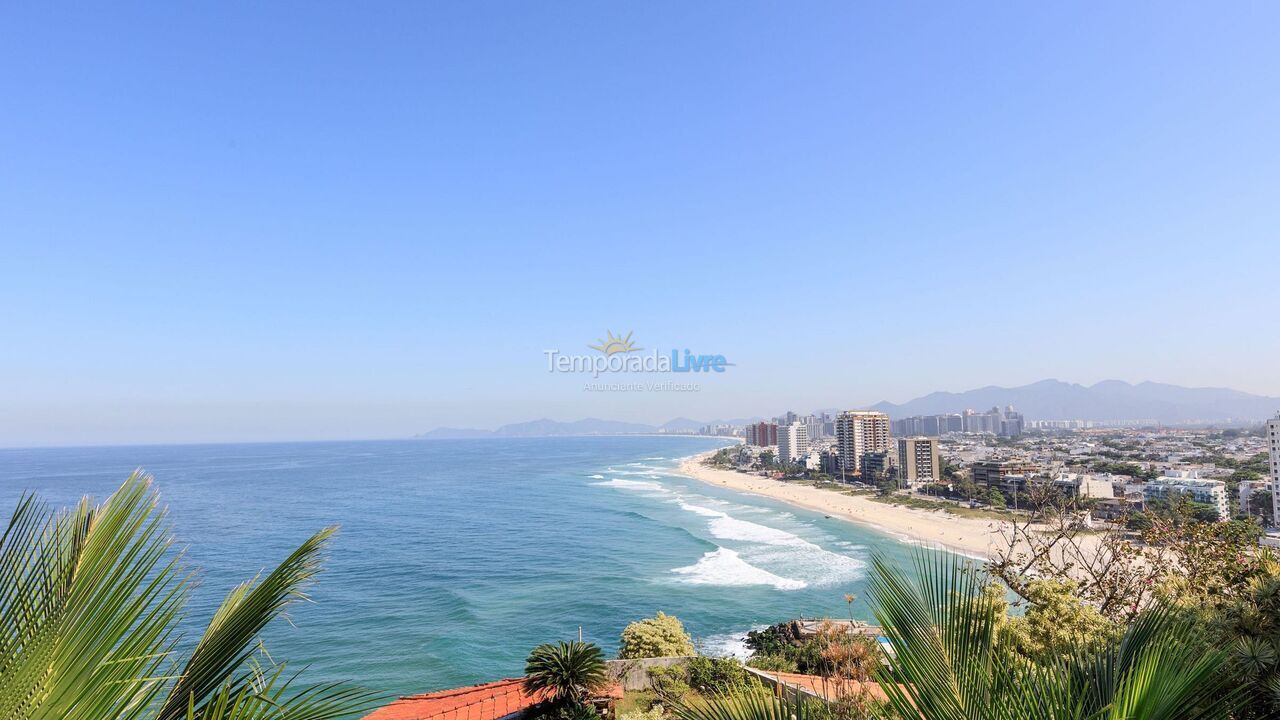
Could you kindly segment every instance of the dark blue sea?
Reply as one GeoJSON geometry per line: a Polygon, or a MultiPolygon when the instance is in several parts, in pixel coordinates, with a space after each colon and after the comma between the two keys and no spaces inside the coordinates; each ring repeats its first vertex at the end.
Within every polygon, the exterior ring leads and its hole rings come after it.
{"type": "Polygon", "coordinates": [[[281,559],[313,532],[333,523],[342,526],[309,603],[298,605],[266,634],[271,656],[307,666],[310,680],[345,679],[384,692],[406,694],[521,674],[527,650],[539,643],[583,635],[613,653],[625,624],[661,610],[681,618],[705,653],[740,653],[745,631],[801,615],[870,618],[863,585],[872,550],[904,561],[913,550],[893,538],[809,511],[701,483],[675,474],[679,458],[718,447],[724,441],[689,437],[594,437],[586,438],[299,443],[0,450],[0,501],[8,514],[23,492],[33,491],[59,507],[86,495],[105,497],[136,467],[153,474],[180,544],[201,578],[186,623],[197,632],[228,589],[281,559]],[[859,598],[850,609],[844,594],[859,598]]]}

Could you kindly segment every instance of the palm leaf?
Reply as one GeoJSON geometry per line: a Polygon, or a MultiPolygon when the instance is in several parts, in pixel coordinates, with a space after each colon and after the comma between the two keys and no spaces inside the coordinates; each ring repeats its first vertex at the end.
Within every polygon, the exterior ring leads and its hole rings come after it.
{"type": "Polygon", "coordinates": [[[186,596],[187,579],[172,548],[170,531],[147,476],[134,472],[107,502],[94,509],[85,500],[69,511],[53,514],[29,497],[20,503],[8,526],[0,552],[0,613],[4,637],[3,673],[0,686],[0,718],[77,720],[130,719],[141,717],[161,689],[173,642],[172,630],[186,596]]]}
{"type": "Polygon", "coordinates": [[[374,698],[366,692],[338,684],[298,686],[282,664],[264,671],[252,660],[259,632],[297,598],[319,569],[319,552],[334,530],[324,530],[308,540],[270,574],[237,587],[222,604],[185,665],[175,660],[176,629],[190,584],[149,477],[135,472],[105,502],[94,508],[86,498],[70,510],[53,513],[32,497],[23,497],[0,538],[0,720],[149,720],[214,719],[334,720],[368,707],[374,698]]]}
{"type": "Polygon", "coordinates": [[[1062,657],[1035,663],[999,640],[999,607],[984,590],[990,581],[983,572],[953,555],[916,555],[913,578],[880,557],[874,557],[870,585],[876,616],[895,649],[879,678],[893,708],[901,717],[929,720],[1021,720],[1028,717],[1062,720],[1197,720],[1228,717],[1236,696],[1224,688],[1220,669],[1226,653],[1204,652],[1194,640],[1193,627],[1160,610],[1139,617],[1119,644],[1101,651],[1082,645],[1062,657]]]}
{"type": "Polygon", "coordinates": [[[337,529],[332,527],[321,531],[307,540],[265,578],[255,578],[233,589],[217,610],[157,715],[157,720],[180,720],[193,702],[197,709],[202,708],[216,694],[227,692],[236,693],[248,686],[255,674],[245,665],[257,651],[256,640],[261,631],[293,601],[305,597],[303,591],[320,569],[320,552],[337,529]]]}

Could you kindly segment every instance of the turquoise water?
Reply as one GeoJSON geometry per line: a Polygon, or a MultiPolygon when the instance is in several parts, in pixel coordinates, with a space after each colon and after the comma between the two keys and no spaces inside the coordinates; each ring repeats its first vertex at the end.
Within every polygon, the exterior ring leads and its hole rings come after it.
{"type": "Polygon", "coordinates": [[[293,607],[289,623],[273,625],[266,638],[273,657],[307,665],[311,680],[346,679],[386,692],[403,694],[517,675],[531,646],[582,634],[612,653],[624,624],[660,610],[680,616],[705,653],[738,652],[746,630],[802,615],[848,616],[844,593],[856,593],[853,616],[870,619],[863,584],[871,551],[904,561],[912,549],[892,538],[808,511],[700,483],[674,474],[678,458],[718,447],[723,441],[688,437],[619,437],[504,440],[398,441],[0,450],[0,500],[8,513],[22,492],[32,490],[62,506],[85,494],[104,496],[137,466],[153,473],[190,564],[202,570],[189,624],[198,628],[230,587],[280,559],[315,530],[332,523],[343,526],[310,603],[293,607]]]}

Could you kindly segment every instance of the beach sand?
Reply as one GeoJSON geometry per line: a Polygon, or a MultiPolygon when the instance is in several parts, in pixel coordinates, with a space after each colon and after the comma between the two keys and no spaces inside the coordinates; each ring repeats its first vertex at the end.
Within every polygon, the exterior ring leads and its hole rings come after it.
{"type": "Polygon", "coordinates": [[[893,536],[928,547],[942,549],[987,560],[995,548],[1005,546],[1000,534],[1001,521],[960,517],[940,510],[933,511],[892,505],[876,501],[864,496],[854,496],[796,483],[787,483],[756,475],[710,467],[701,462],[712,454],[707,453],[682,460],[680,473],[695,479],[734,490],[764,496],[874,528],[893,536]]]}

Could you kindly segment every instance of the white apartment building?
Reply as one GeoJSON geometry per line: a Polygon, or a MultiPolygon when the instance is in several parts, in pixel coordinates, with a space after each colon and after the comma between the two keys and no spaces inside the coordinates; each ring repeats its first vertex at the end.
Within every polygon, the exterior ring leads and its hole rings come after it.
{"type": "Polygon", "coordinates": [[[792,463],[797,461],[808,454],[808,433],[806,424],[799,422],[793,422],[787,425],[779,426],[777,434],[778,460],[784,463],[792,463]]]}
{"type": "Polygon", "coordinates": [[[837,447],[843,472],[857,473],[861,471],[861,457],[865,453],[890,451],[890,419],[885,413],[871,411],[844,411],[838,417],[836,423],[837,447]]]}
{"type": "MultiPolygon", "coordinates": [[[[1276,417],[1268,421],[1266,425],[1266,440],[1268,444],[1269,454],[1271,488],[1280,490],[1280,412],[1276,417]]],[[[1280,520],[1280,493],[1272,492],[1272,520],[1280,520]]]]}
{"type": "Polygon", "coordinates": [[[1170,500],[1174,494],[1189,496],[1194,502],[1212,505],[1217,508],[1219,520],[1229,520],[1229,512],[1225,482],[1218,480],[1202,479],[1193,471],[1173,471],[1171,474],[1149,481],[1143,485],[1144,500],[1148,502],[1155,500],[1170,500]]]}

